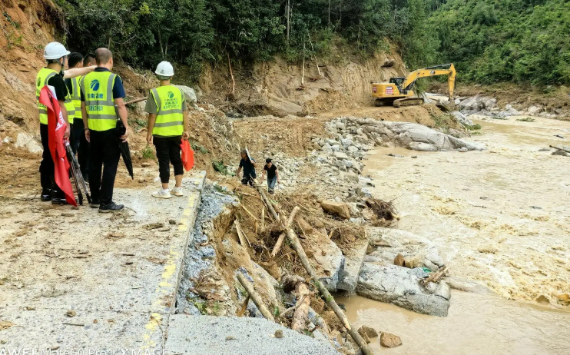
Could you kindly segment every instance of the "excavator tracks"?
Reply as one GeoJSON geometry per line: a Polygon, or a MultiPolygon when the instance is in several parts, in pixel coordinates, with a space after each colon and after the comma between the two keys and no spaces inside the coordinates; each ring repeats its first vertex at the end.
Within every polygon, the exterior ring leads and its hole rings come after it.
{"type": "Polygon", "coordinates": [[[394,107],[399,108],[399,107],[414,106],[423,105],[425,99],[421,98],[403,98],[394,101],[393,104],[394,107]]]}

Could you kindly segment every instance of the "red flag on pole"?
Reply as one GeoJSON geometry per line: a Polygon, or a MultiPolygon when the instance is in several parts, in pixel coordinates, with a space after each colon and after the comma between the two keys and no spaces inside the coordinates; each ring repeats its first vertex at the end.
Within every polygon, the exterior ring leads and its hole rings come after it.
{"type": "Polygon", "coordinates": [[[69,176],[69,171],[70,165],[67,159],[66,150],[64,143],[64,136],[67,125],[60,110],[59,103],[47,86],[45,86],[41,89],[39,102],[47,107],[48,117],[48,144],[55,168],[54,171],[55,182],[65,195],[66,201],[73,206],[77,206],[69,176]]]}

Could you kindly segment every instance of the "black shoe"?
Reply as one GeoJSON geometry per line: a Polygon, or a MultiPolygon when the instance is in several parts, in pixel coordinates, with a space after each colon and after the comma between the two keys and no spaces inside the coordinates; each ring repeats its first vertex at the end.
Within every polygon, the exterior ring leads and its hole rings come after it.
{"type": "Polygon", "coordinates": [[[99,213],[104,213],[117,212],[123,209],[124,207],[124,205],[120,205],[113,202],[112,202],[108,204],[101,204],[99,208],[99,213]]]}
{"type": "Polygon", "coordinates": [[[41,195],[41,201],[48,202],[52,200],[51,194],[51,190],[47,189],[43,189],[41,195]]]}
{"type": "Polygon", "coordinates": [[[100,208],[100,204],[98,200],[92,200],[91,204],[90,202],[90,207],[93,208],[100,208]]]}
{"type": "Polygon", "coordinates": [[[57,205],[64,205],[68,204],[68,203],[65,198],[59,198],[55,197],[51,199],[52,203],[52,204],[57,205]]]}

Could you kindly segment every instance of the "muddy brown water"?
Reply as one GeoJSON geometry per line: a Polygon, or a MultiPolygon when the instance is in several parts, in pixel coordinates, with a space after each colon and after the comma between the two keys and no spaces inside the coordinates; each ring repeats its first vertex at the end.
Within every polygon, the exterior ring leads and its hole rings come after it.
{"type": "Polygon", "coordinates": [[[570,354],[570,342],[568,328],[570,324],[570,312],[521,302],[510,301],[491,296],[454,291],[448,317],[436,317],[419,314],[391,305],[356,296],[348,298],[342,297],[337,298],[337,302],[345,305],[348,318],[357,329],[364,324],[378,331],[383,331],[395,334],[401,337],[403,345],[393,349],[382,348],[379,344],[379,338],[372,339],[371,348],[376,353],[427,355],[463,354],[468,355],[482,354],[489,355],[521,355],[570,354]]]}
{"type": "Polygon", "coordinates": [[[474,120],[482,126],[481,133],[467,139],[486,144],[487,150],[480,152],[415,152],[400,148],[378,148],[368,153],[364,174],[372,177],[376,185],[372,190],[373,196],[386,200],[393,200],[401,218],[396,227],[428,238],[436,245],[446,260],[452,276],[476,281],[492,290],[498,296],[482,295],[454,291],[448,318],[440,318],[421,315],[393,306],[357,297],[338,300],[346,305],[349,317],[358,326],[365,324],[384,331],[392,332],[402,337],[404,345],[398,349],[380,350],[377,338],[374,345],[377,352],[389,351],[395,354],[570,354],[570,310],[559,296],[570,293],[570,157],[551,156],[551,151],[539,151],[551,145],[570,145],[570,123],[535,117],[535,122],[521,122],[514,117],[507,120],[474,120]],[[535,303],[540,296],[546,305],[535,303]]]}

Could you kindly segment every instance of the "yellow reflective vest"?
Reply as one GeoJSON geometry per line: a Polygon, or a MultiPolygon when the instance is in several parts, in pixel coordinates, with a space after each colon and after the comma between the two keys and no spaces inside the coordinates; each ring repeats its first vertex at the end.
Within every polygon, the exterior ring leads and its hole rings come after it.
{"type": "Polygon", "coordinates": [[[151,90],[151,94],[157,106],[157,115],[153,131],[153,135],[168,137],[177,136],[181,136],[184,130],[183,119],[184,97],[182,91],[178,88],[172,85],[166,85],[151,90]]]}
{"type": "Polygon", "coordinates": [[[96,131],[105,131],[116,128],[117,114],[113,97],[113,88],[117,75],[107,71],[93,71],[85,76],[81,83],[81,90],[83,94],[85,102],[88,119],[88,129],[96,131]]]}
{"type": "Polygon", "coordinates": [[[81,104],[81,99],[80,84],[82,77],[83,76],[79,76],[71,79],[72,87],[72,97],[71,97],[74,107],[75,111],[75,115],[74,118],[77,119],[82,119],[81,104]]]}
{"type": "Polygon", "coordinates": [[[75,115],[75,106],[72,100],[72,96],[68,89],[68,93],[66,97],[65,96],[64,104],[67,111],[68,121],[71,124],[73,124],[75,115]]]}
{"type": "Polygon", "coordinates": [[[37,105],[39,112],[39,119],[41,124],[47,125],[48,123],[47,109],[45,105],[41,104],[39,101],[41,89],[44,87],[51,78],[58,74],[57,72],[51,69],[47,68],[42,68],[37,75],[36,84],[36,93],[37,105]]]}

